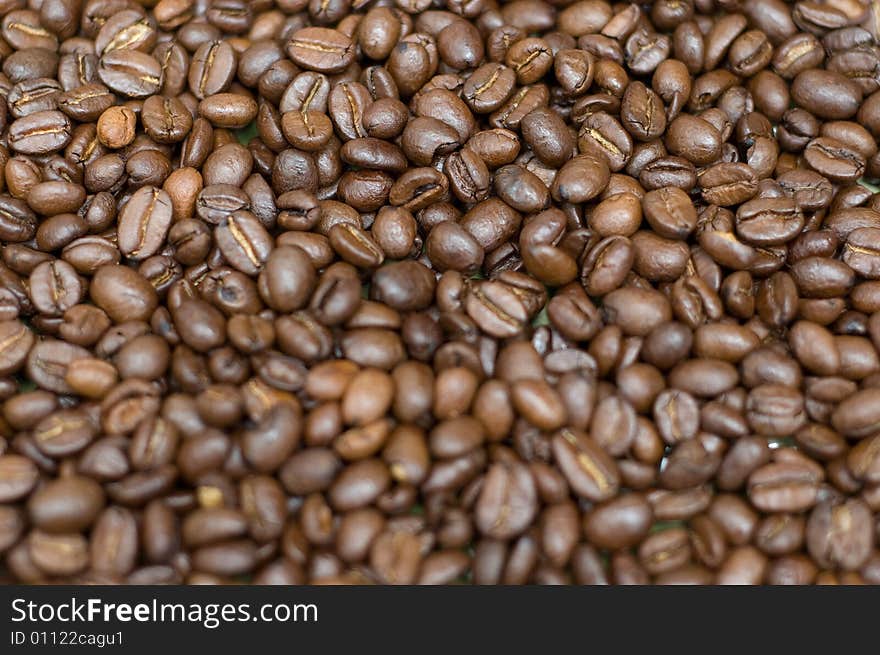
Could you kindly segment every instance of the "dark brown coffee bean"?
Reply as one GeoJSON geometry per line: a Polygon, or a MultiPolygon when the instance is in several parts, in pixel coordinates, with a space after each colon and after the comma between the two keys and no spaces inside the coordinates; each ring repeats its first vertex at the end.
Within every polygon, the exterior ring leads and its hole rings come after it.
{"type": "Polygon", "coordinates": [[[36,340],[33,332],[17,319],[0,322],[0,374],[7,376],[15,373],[23,366],[36,340]]]}
{"type": "Polygon", "coordinates": [[[481,532],[493,538],[508,539],[521,533],[532,521],[537,510],[536,490],[531,474],[523,464],[513,464],[497,463],[492,466],[487,474],[475,509],[477,525],[481,532]]]}
{"type": "Polygon", "coordinates": [[[128,202],[119,217],[118,240],[120,249],[124,255],[132,259],[141,260],[153,255],[160,249],[169,229],[172,217],[171,199],[164,190],[147,186],[138,190],[128,202]]]}
{"type": "Polygon", "coordinates": [[[232,214],[215,229],[214,235],[217,245],[227,261],[236,269],[248,275],[256,275],[262,270],[272,251],[272,244],[271,237],[261,223],[252,213],[240,210],[232,214]]]}
{"type": "Polygon", "coordinates": [[[779,462],[765,465],[754,472],[750,477],[748,483],[749,498],[759,510],[772,512],[791,512],[802,511],[817,503],[819,475],[809,467],[798,463],[779,462]]]}
{"type": "Polygon", "coordinates": [[[615,496],[620,484],[620,475],[614,462],[598,445],[584,433],[577,433],[571,430],[565,429],[556,434],[552,441],[553,455],[558,465],[575,492],[584,497],[595,502],[609,499],[615,496]]]}
{"type": "Polygon", "coordinates": [[[304,68],[323,73],[334,73],[343,71],[353,60],[355,53],[354,47],[350,39],[342,33],[336,30],[320,27],[308,27],[296,31],[286,46],[287,51],[293,61],[304,68]]]}
{"type": "Polygon", "coordinates": [[[63,576],[72,576],[87,568],[89,562],[88,541],[81,534],[51,534],[38,530],[33,530],[29,536],[27,542],[29,558],[36,567],[50,575],[63,576]]]}
{"type": "Polygon", "coordinates": [[[645,218],[656,232],[660,235],[671,239],[684,239],[695,229],[697,222],[697,215],[688,197],[682,190],[675,187],[667,187],[646,193],[642,201],[642,206],[645,218]]]}
{"type": "Polygon", "coordinates": [[[831,137],[819,137],[808,142],[804,150],[804,158],[810,166],[819,173],[832,180],[840,182],[852,182],[858,179],[863,173],[865,169],[865,162],[862,155],[845,144],[831,137]]]}
{"type": "Polygon", "coordinates": [[[792,98],[797,104],[814,114],[822,118],[835,120],[848,118],[856,113],[862,98],[862,91],[855,82],[836,72],[814,68],[803,71],[796,76],[791,86],[792,98]]]}
{"type": "Polygon", "coordinates": [[[105,499],[104,493],[100,486],[91,479],[79,476],[58,479],[42,487],[31,496],[28,502],[30,518],[36,526],[45,531],[54,533],[77,532],[91,525],[104,505],[105,499]]]}
{"type": "Polygon", "coordinates": [[[604,112],[598,112],[591,115],[584,121],[578,134],[578,148],[582,153],[595,155],[604,158],[612,172],[620,171],[628,162],[632,154],[633,147],[631,137],[615,118],[604,112]]]}
{"type": "Polygon", "coordinates": [[[760,198],[746,202],[738,208],[736,218],[736,227],[737,233],[745,242],[758,246],[766,246],[779,245],[789,241],[799,234],[803,228],[804,221],[802,212],[793,199],[785,198],[760,198]]]}
{"type": "Polygon", "coordinates": [[[12,454],[0,455],[0,470],[3,474],[0,478],[0,496],[5,504],[27,497],[36,486],[39,479],[39,471],[34,463],[26,457],[12,454]]]}
{"type": "Polygon", "coordinates": [[[604,548],[615,549],[623,548],[639,542],[647,533],[653,518],[651,507],[641,494],[631,493],[618,499],[612,500],[597,506],[584,520],[584,531],[591,543],[604,548]]]}
{"type": "Polygon", "coordinates": [[[156,95],[146,99],[141,113],[141,120],[147,134],[156,141],[160,143],[177,143],[183,140],[189,132],[193,123],[193,116],[179,99],[164,97],[156,95]]]}
{"type": "Polygon", "coordinates": [[[491,281],[472,285],[467,291],[465,298],[465,309],[468,314],[481,329],[491,336],[498,338],[515,335],[523,330],[527,316],[526,310],[516,293],[504,285],[498,282],[491,281]]]}
{"type": "Polygon", "coordinates": [[[157,60],[148,54],[134,50],[119,48],[106,53],[100,59],[98,70],[98,76],[105,85],[115,92],[130,98],[144,98],[157,93],[161,89],[163,72],[161,66],[157,60]]]}
{"type": "Polygon", "coordinates": [[[13,122],[9,128],[9,145],[16,151],[31,155],[43,155],[62,149],[71,139],[71,127],[70,122],[66,115],[56,110],[44,110],[30,114],[13,122]]]}
{"type": "Polygon", "coordinates": [[[138,540],[138,529],[135,517],[129,510],[119,507],[108,507],[96,520],[90,545],[92,569],[100,573],[118,576],[123,576],[130,572],[136,564],[139,545],[138,540]]]}
{"type": "Polygon", "coordinates": [[[217,93],[225,91],[231,82],[235,74],[236,57],[235,52],[228,42],[210,40],[201,43],[193,55],[188,71],[188,85],[193,94],[200,100],[217,93]]]}
{"type": "Polygon", "coordinates": [[[551,190],[554,199],[560,202],[579,203],[585,202],[597,196],[607,184],[611,172],[606,162],[602,159],[590,154],[583,154],[571,159],[560,169],[553,182],[551,190]]]}
{"type": "Polygon", "coordinates": [[[753,170],[745,164],[739,163],[721,163],[710,167],[702,172],[699,177],[703,198],[707,203],[723,206],[737,205],[751,199],[757,192],[757,179],[753,170]]]}
{"type": "Polygon", "coordinates": [[[819,565],[828,568],[837,567],[847,570],[856,570],[869,558],[875,539],[874,533],[870,528],[870,511],[863,501],[851,499],[841,503],[826,501],[818,505],[812,511],[806,527],[806,544],[811,555],[819,565]]]}

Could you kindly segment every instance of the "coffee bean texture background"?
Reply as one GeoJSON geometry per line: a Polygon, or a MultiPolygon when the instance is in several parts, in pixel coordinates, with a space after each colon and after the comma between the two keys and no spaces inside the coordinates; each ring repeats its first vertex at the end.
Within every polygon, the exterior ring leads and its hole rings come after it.
{"type": "Polygon", "coordinates": [[[0,582],[136,584],[880,584],[880,188],[880,2],[864,0],[509,0],[0,0],[0,582]]]}

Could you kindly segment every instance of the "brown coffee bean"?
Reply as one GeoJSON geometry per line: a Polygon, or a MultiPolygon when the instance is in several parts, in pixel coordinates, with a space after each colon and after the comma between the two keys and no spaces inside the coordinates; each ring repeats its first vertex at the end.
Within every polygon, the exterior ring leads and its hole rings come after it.
{"type": "Polygon", "coordinates": [[[591,439],[585,434],[565,429],[553,436],[552,445],[554,458],[574,491],[580,495],[593,501],[607,500],[615,496],[620,484],[619,472],[613,460],[591,439]]]}
{"type": "Polygon", "coordinates": [[[34,463],[28,458],[12,454],[0,455],[0,481],[0,497],[5,504],[27,497],[36,486],[39,479],[39,471],[34,463]]]}
{"type": "Polygon", "coordinates": [[[653,518],[651,507],[641,494],[632,493],[599,505],[584,519],[584,531],[589,541],[603,548],[616,549],[623,548],[635,544],[647,533],[653,518]]]}
{"type": "Polygon", "coordinates": [[[142,260],[156,253],[161,247],[170,226],[172,218],[172,208],[170,196],[163,190],[153,187],[145,186],[138,190],[127,204],[119,216],[118,239],[120,249],[125,256],[137,260],[142,260]]]}
{"type": "Polygon", "coordinates": [[[24,324],[16,319],[5,321],[0,321],[0,374],[5,376],[15,373],[24,365],[30,351],[35,342],[35,336],[24,324]]]}
{"type": "Polygon", "coordinates": [[[288,54],[295,63],[307,69],[323,73],[332,73],[341,72],[353,61],[355,53],[354,47],[350,39],[340,31],[322,27],[308,27],[295,31],[286,46],[288,54]]]}
{"type": "Polygon", "coordinates": [[[56,480],[37,490],[29,499],[28,506],[30,517],[34,524],[44,531],[54,533],[77,532],[91,525],[96,518],[104,503],[104,493],[100,486],[92,480],[84,477],[70,477],[56,480]]]}
{"type": "Polygon", "coordinates": [[[128,145],[134,140],[137,118],[132,110],[124,106],[119,107],[110,107],[101,114],[97,122],[97,136],[101,143],[109,148],[116,149],[122,148],[128,145]]]}
{"type": "Polygon", "coordinates": [[[489,335],[498,338],[513,336],[521,332],[524,328],[528,316],[525,308],[516,293],[504,284],[492,280],[469,286],[465,296],[465,311],[478,326],[489,335]]]}
{"type": "Polygon", "coordinates": [[[498,539],[509,539],[521,533],[532,521],[537,510],[537,502],[535,485],[529,470],[522,464],[513,464],[497,463],[492,466],[486,476],[475,510],[475,515],[478,529],[488,536],[498,539]]]}
{"type": "Polygon", "coordinates": [[[870,509],[859,499],[851,499],[841,503],[826,501],[816,506],[812,511],[806,527],[806,544],[811,555],[820,566],[830,568],[837,567],[847,570],[856,570],[869,558],[875,539],[874,533],[870,528],[870,509]]]}
{"type": "Polygon", "coordinates": [[[807,466],[792,462],[779,462],[766,465],[758,469],[748,479],[748,491],[750,500],[759,510],[771,512],[795,512],[807,509],[814,505],[818,498],[818,485],[821,475],[807,466]]]}

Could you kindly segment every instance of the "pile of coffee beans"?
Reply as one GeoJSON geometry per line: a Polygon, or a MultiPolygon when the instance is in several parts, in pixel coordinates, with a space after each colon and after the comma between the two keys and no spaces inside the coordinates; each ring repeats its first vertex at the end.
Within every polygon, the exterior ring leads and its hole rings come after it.
{"type": "Polygon", "coordinates": [[[562,0],[0,0],[0,484],[0,581],[31,583],[507,583],[880,583],[880,194],[869,182],[880,178],[880,3],[866,0],[660,0],[642,3],[562,0]]]}

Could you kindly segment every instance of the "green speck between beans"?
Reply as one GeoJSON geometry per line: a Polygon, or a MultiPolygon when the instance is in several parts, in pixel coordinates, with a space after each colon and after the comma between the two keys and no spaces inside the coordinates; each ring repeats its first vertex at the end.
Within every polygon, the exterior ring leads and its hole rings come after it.
{"type": "Polygon", "coordinates": [[[872,193],[876,193],[880,192],[880,187],[874,184],[868,182],[862,177],[857,183],[870,190],[872,193]]]}
{"type": "Polygon", "coordinates": [[[241,144],[246,145],[250,142],[250,140],[257,136],[257,130],[256,123],[252,122],[246,127],[242,129],[236,131],[236,135],[238,140],[241,144]]]}

